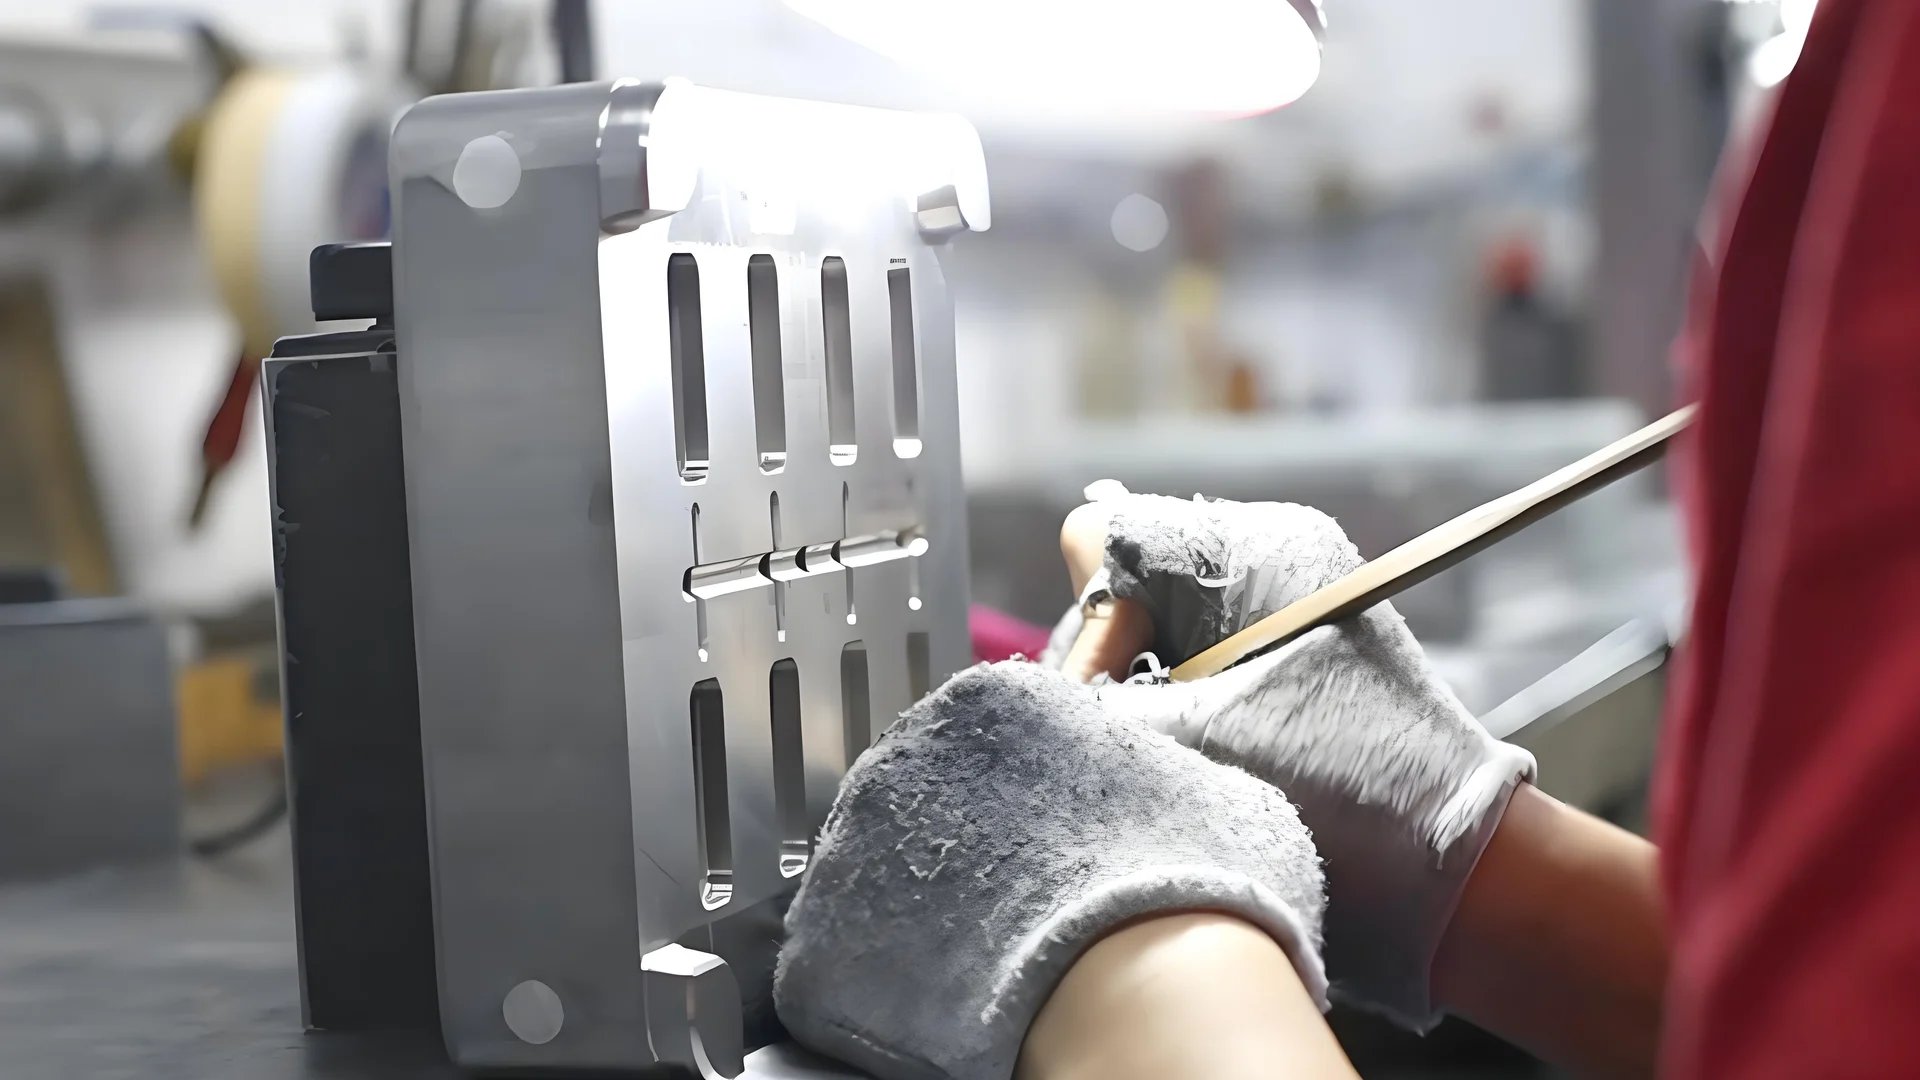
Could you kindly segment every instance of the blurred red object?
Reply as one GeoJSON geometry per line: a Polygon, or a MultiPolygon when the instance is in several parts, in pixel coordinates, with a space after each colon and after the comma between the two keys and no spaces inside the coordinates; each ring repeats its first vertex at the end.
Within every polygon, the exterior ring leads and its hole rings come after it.
{"type": "Polygon", "coordinates": [[[1046,646],[1050,631],[997,610],[980,605],[971,605],[969,612],[969,628],[975,662],[990,662],[1018,657],[1037,658],[1046,646]]]}
{"type": "Polygon", "coordinates": [[[1499,295],[1521,295],[1533,293],[1538,276],[1538,256],[1532,241],[1523,238],[1509,237],[1496,242],[1489,250],[1486,262],[1486,279],[1493,292],[1499,295]]]}
{"type": "Polygon", "coordinates": [[[197,530],[205,516],[214,482],[238,452],[245,419],[259,372],[259,359],[242,354],[236,361],[228,383],[209,421],[201,449],[201,478],[188,514],[188,531],[197,530]]]}
{"type": "Polygon", "coordinates": [[[1727,1079],[1920,1076],[1920,1044],[1910,1027],[1920,1008],[1920,823],[1911,785],[1920,768],[1920,568],[1914,537],[1920,526],[1920,307],[1920,110],[1920,5],[1910,0],[1821,0],[1797,64],[1776,93],[1764,137],[1743,142],[1723,168],[1712,245],[1696,259],[1691,321],[1677,348],[1683,393],[1700,395],[1701,411],[1673,482],[1689,529],[1694,576],[1691,624],[1670,689],[1653,802],[1671,942],[1658,1076],[1727,1079]]]}

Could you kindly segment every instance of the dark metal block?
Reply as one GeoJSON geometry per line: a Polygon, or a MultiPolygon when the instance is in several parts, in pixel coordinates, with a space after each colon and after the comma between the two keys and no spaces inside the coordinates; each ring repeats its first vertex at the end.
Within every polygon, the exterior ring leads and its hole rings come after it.
{"type": "Polygon", "coordinates": [[[434,945],[398,401],[391,331],[375,330],[283,340],[262,373],[273,493],[273,519],[304,1020],[309,1028],[344,1030],[395,1027],[438,1029],[434,945]]]}

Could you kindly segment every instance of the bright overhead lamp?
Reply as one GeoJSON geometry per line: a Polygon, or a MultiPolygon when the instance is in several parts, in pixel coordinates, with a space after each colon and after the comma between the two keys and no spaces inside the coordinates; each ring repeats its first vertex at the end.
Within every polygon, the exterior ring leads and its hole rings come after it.
{"type": "Polygon", "coordinates": [[[1762,42],[1754,48],[1748,59],[1749,75],[1762,88],[1774,86],[1783,81],[1797,62],[1809,30],[1817,0],[1781,0],[1778,8],[1783,32],[1762,42]]]}
{"type": "Polygon", "coordinates": [[[1000,103],[1040,112],[1111,114],[1194,113],[1248,115],[1272,110],[1300,98],[1319,76],[1325,23],[1318,0],[1183,0],[1171,4],[1141,0],[785,0],[790,8],[841,36],[912,69],[1000,103]]]}

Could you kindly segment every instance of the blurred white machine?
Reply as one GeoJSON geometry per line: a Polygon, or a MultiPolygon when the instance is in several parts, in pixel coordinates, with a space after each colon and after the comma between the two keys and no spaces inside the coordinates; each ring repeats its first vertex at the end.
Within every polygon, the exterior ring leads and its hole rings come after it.
{"type": "Polygon", "coordinates": [[[430,98],[403,116],[392,140],[393,245],[316,252],[315,314],[375,318],[369,330],[282,340],[266,370],[306,1005],[313,1026],[377,1022],[340,1004],[397,962],[376,948],[349,974],[338,960],[370,940],[421,950],[390,909],[415,903],[394,886],[354,878],[375,857],[402,874],[428,856],[438,1021],[453,1059],[471,1068],[802,1076],[771,1015],[770,986],[782,918],[846,765],[900,710],[970,660],[951,309],[938,252],[951,237],[989,224],[979,140],[962,120],[728,94],[683,84],[617,82],[430,98]],[[392,747],[396,791],[421,774],[426,826],[411,848],[340,850],[340,831],[365,830],[368,845],[408,831],[353,824],[384,814],[342,810],[375,745],[392,747]],[[418,722],[417,765],[393,732],[418,722]],[[411,641],[418,677],[393,678],[411,641]]]}

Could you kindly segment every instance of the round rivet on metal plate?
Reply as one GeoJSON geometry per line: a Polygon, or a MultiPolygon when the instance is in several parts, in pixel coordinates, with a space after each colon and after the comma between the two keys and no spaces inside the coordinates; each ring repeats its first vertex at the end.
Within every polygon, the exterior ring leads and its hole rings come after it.
{"type": "Polygon", "coordinates": [[[564,1011],[560,998],[551,987],[537,980],[527,980],[515,985],[505,996],[502,1006],[503,1018],[514,1035],[526,1043],[540,1045],[549,1042],[559,1034],[564,1021],[564,1011]]]}
{"type": "Polygon", "coordinates": [[[454,166],[452,180],[454,192],[465,204],[474,209],[495,209],[507,203],[516,192],[522,177],[521,160],[511,144],[498,135],[484,135],[469,141],[462,150],[454,166]]]}

